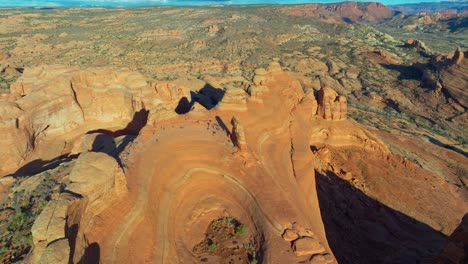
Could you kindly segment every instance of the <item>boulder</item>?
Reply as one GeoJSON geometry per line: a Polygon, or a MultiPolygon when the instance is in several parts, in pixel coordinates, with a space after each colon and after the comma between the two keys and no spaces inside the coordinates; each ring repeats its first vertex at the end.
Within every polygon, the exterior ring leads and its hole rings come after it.
{"type": "Polygon", "coordinates": [[[272,62],[268,65],[267,70],[270,73],[278,73],[282,72],[282,70],[279,62],[279,58],[274,58],[272,62]]]}
{"type": "Polygon", "coordinates": [[[282,235],[282,238],[286,241],[293,241],[299,238],[299,234],[294,230],[290,229],[286,229],[282,235]]]}
{"type": "Polygon", "coordinates": [[[47,246],[47,247],[44,251],[39,261],[39,264],[48,264],[52,263],[57,264],[67,264],[71,262],[69,262],[70,252],[70,248],[68,239],[64,238],[55,241],[47,246]]]}
{"type": "Polygon", "coordinates": [[[72,154],[76,154],[89,151],[108,153],[107,154],[111,155],[116,148],[116,141],[112,136],[100,133],[92,133],[90,134],[86,134],[80,137],[75,143],[71,151],[72,154]]]}
{"type": "Polygon", "coordinates": [[[55,240],[60,239],[65,237],[65,228],[68,204],[73,198],[64,194],[63,194],[59,200],[54,200],[50,201],[41,213],[36,219],[31,229],[33,240],[33,244],[37,247],[38,243],[44,242],[48,244],[55,240]]]}
{"type": "Polygon", "coordinates": [[[67,188],[69,191],[88,197],[90,203],[102,198],[111,193],[114,189],[118,190],[122,190],[126,189],[125,184],[125,177],[116,160],[112,157],[104,153],[92,152],[88,152],[80,155],[77,160],[75,165],[69,176],[71,183],[67,188]]]}
{"type": "Polygon", "coordinates": [[[334,259],[331,255],[327,254],[321,254],[317,255],[314,255],[311,259],[309,263],[312,264],[322,264],[333,263],[334,259]]]}
{"type": "Polygon", "coordinates": [[[293,250],[296,255],[297,256],[301,256],[312,255],[322,253],[326,250],[325,249],[319,241],[319,240],[309,237],[304,237],[297,240],[293,243],[293,250]]]}
{"type": "Polygon", "coordinates": [[[16,77],[20,75],[21,75],[21,69],[15,67],[10,65],[7,66],[0,72],[8,76],[12,77],[16,77]]]}

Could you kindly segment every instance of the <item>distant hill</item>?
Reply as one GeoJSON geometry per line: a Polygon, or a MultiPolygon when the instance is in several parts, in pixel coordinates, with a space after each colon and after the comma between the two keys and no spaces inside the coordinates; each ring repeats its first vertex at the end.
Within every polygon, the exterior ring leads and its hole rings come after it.
{"type": "Polygon", "coordinates": [[[442,2],[428,2],[408,4],[389,5],[392,9],[409,14],[424,12],[437,12],[450,11],[458,13],[468,13],[468,1],[446,1],[442,2]]]}

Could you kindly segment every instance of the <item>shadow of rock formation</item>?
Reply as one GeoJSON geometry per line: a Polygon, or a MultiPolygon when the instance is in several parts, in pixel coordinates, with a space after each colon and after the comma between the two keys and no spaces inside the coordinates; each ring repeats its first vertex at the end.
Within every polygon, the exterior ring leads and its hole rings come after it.
{"type": "Polygon", "coordinates": [[[225,94],[225,90],[211,86],[210,84],[206,84],[204,87],[197,92],[190,91],[191,98],[190,102],[187,97],[182,97],[179,101],[178,105],[176,106],[175,111],[178,114],[185,114],[192,110],[193,106],[197,102],[207,109],[210,110],[216,106],[220,102],[221,102],[225,94]]]}
{"type": "Polygon", "coordinates": [[[325,175],[316,172],[316,182],[320,208],[329,244],[340,264],[352,263],[426,263],[432,260],[441,251],[446,239],[445,235],[433,229],[427,225],[393,209],[388,207],[368,196],[348,182],[330,172],[325,175]]]}
{"type": "Polygon", "coordinates": [[[139,111],[134,113],[134,115],[132,119],[125,128],[116,131],[112,131],[105,129],[100,129],[89,131],[88,130],[87,134],[100,133],[108,135],[113,137],[117,137],[125,135],[138,135],[138,134],[142,128],[146,125],[148,120],[149,110],[143,109],[139,111]]]}
{"type": "Polygon", "coordinates": [[[423,73],[420,69],[424,67],[424,65],[415,64],[411,65],[391,64],[381,64],[381,66],[387,69],[397,71],[399,72],[399,77],[397,77],[401,80],[414,80],[421,81],[421,80],[423,73]]]}
{"type": "MultiPolygon", "coordinates": [[[[129,143],[133,141],[135,137],[146,124],[147,124],[149,112],[148,110],[143,109],[138,112],[135,112],[132,121],[124,128],[116,131],[112,131],[104,129],[93,130],[86,133],[87,134],[101,133],[103,135],[97,135],[93,143],[91,151],[98,152],[103,152],[115,157],[118,161],[120,163],[118,156],[125,148],[129,143]],[[114,139],[123,136],[119,145],[117,145],[114,139]]],[[[69,154],[64,154],[50,160],[37,159],[29,162],[17,170],[12,176],[17,177],[22,177],[37,174],[47,170],[55,168],[64,162],[68,162],[78,157],[78,154],[71,155],[69,154]]]]}
{"type": "Polygon", "coordinates": [[[23,177],[32,175],[36,174],[55,168],[61,164],[67,162],[68,162],[76,158],[79,155],[72,155],[64,154],[53,159],[49,160],[36,159],[26,164],[20,168],[14,173],[11,175],[14,177],[23,177]]]}
{"type": "Polygon", "coordinates": [[[78,263],[81,264],[99,264],[100,256],[100,249],[99,244],[95,243],[91,243],[86,249],[84,254],[78,263]]]}
{"type": "Polygon", "coordinates": [[[193,101],[190,102],[187,97],[186,98],[185,96],[180,99],[178,104],[175,110],[176,113],[180,115],[181,114],[185,114],[189,112],[192,108],[194,103],[193,101]]]}
{"type": "Polygon", "coordinates": [[[450,145],[443,143],[437,139],[433,137],[426,135],[426,137],[431,143],[444,148],[454,151],[466,157],[468,157],[468,153],[462,149],[456,147],[452,145],[450,145]]]}
{"type": "Polygon", "coordinates": [[[454,263],[468,263],[468,212],[462,219],[460,224],[449,237],[441,253],[438,257],[435,263],[439,264],[454,263]]]}

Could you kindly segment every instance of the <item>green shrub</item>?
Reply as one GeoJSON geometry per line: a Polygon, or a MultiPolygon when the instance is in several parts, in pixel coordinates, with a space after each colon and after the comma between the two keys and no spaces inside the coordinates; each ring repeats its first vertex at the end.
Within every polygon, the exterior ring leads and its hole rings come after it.
{"type": "Polygon", "coordinates": [[[23,226],[27,225],[28,224],[28,220],[27,215],[22,212],[20,212],[13,215],[8,226],[8,230],[11,231],[17,231],[23,228],[23,226]]]}
{"type": "Polygon", "coordinates": [[[217,243],[213,243],[208,246],[208,251],[212,253],[216,251],[218,249],[218,245],[217,243]]]}
{"type": "Polygon", "coordinates": [[[236,234],[241,235],[245,234],[247,232],[247,228],[246,226],[241,224],[242,225],[237,226],[236,229],[236,234]]]}

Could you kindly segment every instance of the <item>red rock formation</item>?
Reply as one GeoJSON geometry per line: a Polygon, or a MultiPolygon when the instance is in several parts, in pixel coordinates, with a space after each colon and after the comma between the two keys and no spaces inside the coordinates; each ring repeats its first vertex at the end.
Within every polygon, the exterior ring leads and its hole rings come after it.
{"type": "Polygon", "coordinates": [[[245,131],[243,127],[240,123],[238,119],[235,117],[233,117],[231,121],[232,127],[233,125],[232,132],[232,137],[235,144],[239,149],[240,150],[246,150],[247,146],[246,145],[245,131]]]}
{"type": "Polygon", "coordinates": [[[342,120],[346,119],[347,111],[347,103],[346,98],[342,96],[338,96],[338,95],[334,90],[329,87],[323,87],[318,93],[318,109],[317,114],[326,120],[342,120]]]}
{"type": "Polygon", "coordinates": [[[24,115],[24,111],[20,109],[16,103],[0,101],[0,132],[2,136],[0,138],[0,145],[3,146],[0,150],[0,155],[3,161],[0,167],[0,175],[3,175],[13,170],[17,169],[19,164],[26,159],[27,155],[33,148],[33,140],[34,136],[31,132],[28,119],[24,115]]]}
{"type": "Polygon", "coordinates": [[[462,62],[465,58],[464,52],[460,49],[462,48],[457,48],[457,49],[454,54],[452,58],[453,63],[457,65],[461,64],[462,62]]]}
{"type": "MultiPolygon", "coordinates": [[[[317,193],[315,171],[336,175],[352,183],[359,190],[366,190],[364,183],[384,166],[400,169],[412,175],[411,180],[419,181],[425,171],[406,160],[393,156],[382,142],[371,133],[352,121],[346,120],[347,101],[330,87],[323,87],[318,93],[318,101],[311,92],[306,94],[299,81],[282,71],[277,59],[265,69],[256,69],[248,101],[241,87],[225,87],[227,101],[209,110],[199,106],[211,99],[210,92],[202,93],[202,89],[192,91],[192,85],[205,87],[206,82],[156,82],[152,86],[139,74],[121,70],[98,69],[86,70],[58,68],[53,73],[43,69],[33,73],[26,73],[12,89],[20,98],[17,105],[12,103],[0,105],[0,109],[13,114],[4,116],[6,130],[28,132],[26,125],[14,125],[30,123],[36,156],[41,145],[50,148],[57,140],[60,154],[64,151],[81,153],[68,176],[70,183],[67,190],[80,196],[63,195],[49,203],[34,225],[33,232],[34,252],[28,257],[31,262],[68,261],[65,257],[71,254],[73,263],[92,259],[93,245],[99,245],[99,261],[105,263],[121,262],[126,263],[162,262],[175,263],[198,262],[191,249],[204,238],[207,225],[221,216],[231,216],[248,226],[252,241],[261,244],[256,250],[265,263],[336,263],[325,232],[317,193]],[[122,125],[141,109],[151,110],[150,121],[141,130],[136,140],[116,159],[103,153],[86,152],[93,149],[98,133],[89,130],[98,128],[126,130],[122,125]],[[176,113],[176,105],[191,92],[197,92],[204,95],[183,113],[176,113]],[[242,111],[231,106],[242,103],[242,111]],[[226,127],[231,119],[232,130],[226,127]],[[29,123],[20,118],[32,118],[29,123]],[[75,230],[72,235],[64,230],[75,230]],[[73,124],[72,128],[62,126],[73,124]]],[[[430,220],[432,195],[423,198],[404,193],[405,201],[417,199],[423,201],[414,217],[433,226],[444,222],[444,215],[437,221],[430,220]]],[[[435,195],[448,215],[457,215],[467,207],[450,190],[435,195]]],[[[384,177],[375,177],[370,180],[374,189],[388,194],[383,187],[384,177]]],[[[394,204],[395,209],[412,213],[404,202],[394,204]]],[[[442,188],[447,188],[447,184],[440,179],[432,181],[442,188]]],[[[408,178],[394,177],[399,182],[412,185],[408,178]]],[[[426,194],[428,186],[417,189],[426,194]]],[[[384,196],[383,200],[397,201],[384,196]]],[[[19,154],[29,150],[20,149],[19,154]]]]}
{"type": "Polygon", "coordinates": [[[440,82],[443,88],[447,93],[451,97],[457,102],[464,107],[468,107],[468,92],[466,88],[468,87],[468,60],[464,59],[463,52],[458,49],[452,59],[453,64],[443,69],[440,75],[440,82]]]}
{"type": "Polygon", "coordinates": [[[329,4],[311,4],[299,6],[286,7],[282,7],[282,11],[288,15],[303,16],[319,17],[325,20],[330,19],[341,22],[352,23],[367,21],[380,21],[392,17],[395,13],[393,10],[379,3],[372,2],[370,3],[344,2],[343,3],[329,4]]]}
{"type": "Polygon", "coordinates": [[[414,40],[410,38],[410,39],[407,40],[404,45],[407,47],[410,47],[416,49],[417,51],[426,52],[430,52],[430,50],[426,45],[426,44],[418,40],[414,40]]]}
{"type": "Polygon", "coordinates": [[[60,66],[44,66],[26,70],[22,76],[11,87],[12,98],[18,98],[15,103],[2,103],[1,108],[8,112],[8,115],[2,115],[2,125],[7,131],[2,139],[6,145],[11,145],[11,148],[2,148],[2,154],[10,158],[10,162],[0,164],[0,171],[9,172],[18,167],[20,162],[26,163],[35,158],[55,157],[67,153],[66,145],[72,145],[73,140],[89,131],[98,129],[112,131],[126,129],[130,132],[135,130],[140,120],[135,120],[135,113],[146,107],[155,107],[159,102],[144,95],[152,93],[146,80],[139,74],[125,70],[97,69],[83,70],[60,66]],[[46,141],[53,141],[52,146],[46,141]],[[34,146],[35,152],[30,152],[34,146]]]}
{"type": "Polygon", "coordinates": [[[127,192],[126,180],[122,170],[115,159],[103,153],[89,152],[80,155],[70,174],[70,179],[71,183],[67,188],[70,192],[82,196],[80,197],[74,196],[68,193],[63,193],[55,200],[50,201],[35,222],[32,228],[32,233],[34,248],[26,260],[26,263],[67,263],[71,260],[70,255],[71,250],[75,251],[76,263],[85,254],[84,250],[87,246],[86,239],[84,236],[84,232],[93,226],[93,218],[109,206],[111,201],[123,195],[127,192]],[[66,231],[73,229],[78,232],[76,233],[66,231]],[[70,244],[76,247],[70,249],[70,244]]]}

